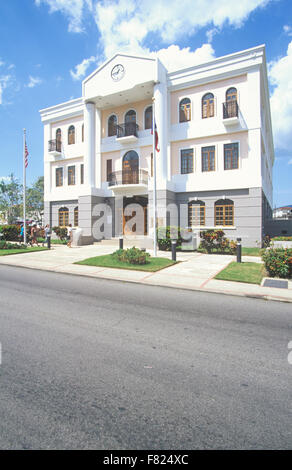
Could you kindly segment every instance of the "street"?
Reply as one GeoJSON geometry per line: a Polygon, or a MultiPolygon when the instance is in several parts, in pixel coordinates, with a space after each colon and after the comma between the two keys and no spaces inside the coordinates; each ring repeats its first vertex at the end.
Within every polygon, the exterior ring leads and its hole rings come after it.
{"type": "Polygon", "coordinates": [[[2,348],[2,363],[0,367],[0,449],[288,449],[292,447],[291,385],[292,367],[288,362],[288,344],[292,339],[292,307],[289,303],[149,286],[145,285],[74,276],[0,265],[0,340],[2,348]]]}

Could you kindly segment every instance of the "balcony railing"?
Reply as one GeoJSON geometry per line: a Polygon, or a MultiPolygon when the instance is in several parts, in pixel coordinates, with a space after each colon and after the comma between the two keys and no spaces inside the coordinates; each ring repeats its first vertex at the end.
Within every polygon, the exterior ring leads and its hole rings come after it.
{"type": "Polygon", "coordinates": [[[133,184],[134,185],[140,184],[147,185],[148,183],[148,172],[145,170],[140,170],[122,170],[110,173],[108,180],[109,186],[112,187],[112,186],[127,185],[133,184]]]}
{"type": "Polygon", "coordinates": [[[116,126],[116,132],[117,138],[120,138],[129,136],[133,136],[138,137],[138,133],[139,127],[135,122],[131,122],[127,123],[123,123],[116,126]]]}
{"type": "Polygon", "coordinates": [[[227,119],[231,118],[238,117],[238,104],[236,100],[233,100],[223,103],[223,119],[227,119]]]}
{"type": "Polygon", "coordinates": [[[50,140],[48,143],[48,148],[49,152],[60,152],[61,154],[61,149],[62,145],[61,141],[54,139],[55,140],[50,140]]]}

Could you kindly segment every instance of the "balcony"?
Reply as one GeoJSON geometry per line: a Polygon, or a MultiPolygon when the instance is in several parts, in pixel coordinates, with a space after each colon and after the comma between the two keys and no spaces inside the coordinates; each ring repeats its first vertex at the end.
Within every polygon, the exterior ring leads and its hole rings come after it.
{"type": "Polygon", "coordinates": [[[236,100],[233,100],[223,103],[223,123],[226,125],[233,125],[238,123],[239,121],[239,109],[238,104],[236,100]]]}
{"type": "Polygon", "coordinates": [[[137,141],[138,139],[138,134],[139,126],[134,122],[127,122],[129,123],[124,123],[117,125],[116,124],[116,129],[117,141],[121,142],[122,143],[132,143],[137,141]]]}
{"type": "Polygon", "coordinates": [[[50,140],[48,143],[48,151],[50,155],[55,156],[61,156],[62,152],[62,144],[60,140],[53,139],[55,140],[50,140]]]}
{"type": "Polygon", "coordinates": [[[143,194],[148,187],[148,172],[145,170],[139,169],[141,170],[123,170],[112,172],[109,176],[108,182],[109,188],[113,190],[115,194],[130,195],[143,194]]]}

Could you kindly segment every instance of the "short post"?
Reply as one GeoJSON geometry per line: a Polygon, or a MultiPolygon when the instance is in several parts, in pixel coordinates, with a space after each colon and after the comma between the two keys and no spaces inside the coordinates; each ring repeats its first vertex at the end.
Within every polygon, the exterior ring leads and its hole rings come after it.
{"type": "Polygon", "coordinates": [[[119,249],[123,249],[123,237],[120,237],[119,240],[119,249]]]}
{"type": "Polygon", "coordinates": [[[50,249],[51,247],[51,234],[47,234],[47,248],[50,249]]]}
{"type": "Polygon", "coordinates": [[[241,238],[237,238],[237,263],[241,263],[242,261],[242,253],[241,238]]]}
{"type": "Polygon", "coordinates": [[[175,261],[176,261],[176,249],[177,241],[175,240],[171,240],[172,256],[172,260],[175,261]]]}

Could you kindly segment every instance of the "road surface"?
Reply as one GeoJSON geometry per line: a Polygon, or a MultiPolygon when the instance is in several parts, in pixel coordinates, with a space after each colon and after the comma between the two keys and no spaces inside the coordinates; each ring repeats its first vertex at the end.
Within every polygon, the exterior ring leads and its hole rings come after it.
{"type": "Polygon", "coordinates": [[[292,448],[291,419],[291,388],[292,366],[288,362],[288,343],[291,339],[292,304],[156,287],[66,275],[6,266],[0,266],[0,340],[2,347],[2,363],[0,367],[0,449],[280,449],[292,448]]]}

